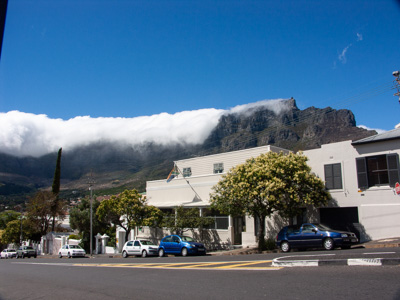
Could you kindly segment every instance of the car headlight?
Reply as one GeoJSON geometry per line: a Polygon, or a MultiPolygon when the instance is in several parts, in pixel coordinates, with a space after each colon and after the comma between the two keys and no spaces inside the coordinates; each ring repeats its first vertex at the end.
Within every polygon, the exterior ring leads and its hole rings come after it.
{"type": "Polygon", "coordinates": [[[348,237],[348,234],[344,234],[346,233],[342,234],[341,235],[342,238],[348,237]]]}

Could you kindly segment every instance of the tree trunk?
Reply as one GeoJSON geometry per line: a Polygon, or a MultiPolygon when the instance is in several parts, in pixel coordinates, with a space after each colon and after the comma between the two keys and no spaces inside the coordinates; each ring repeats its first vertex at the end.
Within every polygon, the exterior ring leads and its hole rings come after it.
{"type": "Polygon", "coordinates": [[[265,231],[265,222],[266,216],[257,214],[257,217],[259,222],[258,233],[257,232],[258,238],[258,251],[260,252],[264,250],[265,244],[264,229],[265,231]]]}

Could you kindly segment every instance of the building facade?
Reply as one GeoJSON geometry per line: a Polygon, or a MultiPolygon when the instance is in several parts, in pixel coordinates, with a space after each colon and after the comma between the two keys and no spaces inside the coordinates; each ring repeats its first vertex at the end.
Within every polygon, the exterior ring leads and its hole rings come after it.
{"type": "MultiPolygon", "coordinates": [[[[323,145],[319,148],[302,152],[309,158],[308,163],[314,173],[323,180],[332,197],[332,201],[325,207],[321,207],[311,211],[305,208],[303,216],[296,218],[293,222],[321,222],[337,229],[349,230],[355,232],[362,241],[395,237],[399,237],[400,221],[400,197],[395,190],[395,186],[399,179],[400,128],[392,131],[357,141],[347,141],[323,145]]],[[[220,180],[222,175],[229,171],[233,167],[244,162],[248,159],[270,151],[278,152],[283,151],[288,154],[288,150],[272,146],[265,146],[249,149],[182,160],[174,162],[180,174],[171,181],[164,180],[148,181],[146,187],[147,203],[163,210],[172,210],[178,206],[199,209],[201,215],[214,218],[215,224],[211,229],[211,233],[208,237],[208,246],[212,248],[224,248],[239,245],[244,247],[257,245],[256,232],[257,225],[251,217],[245,216],[234,218],[230,216],[224,216],[210,210],[209,200],[212,187],[220,180]]],[[[281,226],[286,225],[278,216],[273,216],[266,221],[266,236],[273,238],[281,226]]],[[[151,237],[156,241],[166,233],[162,230],[155,234],[149,228],[136,231],[136,235],[140,236],[151,237]]]]}

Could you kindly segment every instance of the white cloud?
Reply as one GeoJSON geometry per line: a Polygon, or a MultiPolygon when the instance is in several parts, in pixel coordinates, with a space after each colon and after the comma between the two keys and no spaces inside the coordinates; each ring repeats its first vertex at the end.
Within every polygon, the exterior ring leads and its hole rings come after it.
{"type": "Polygon", "coordinates": [[[338,56],[339,61],[341,61],[344,65],[347,61],[346,54],[348,50],[352,45],[353,44],[348,44],[350,45],[346,46],[338,56]]]}
{"type": "Polygon", "coordinates": [[[56,151],[61,147],[66,150],[100,141],[104,141],[134,145],[138,145],[148,142],[152,142],[164,145],[189,143],[194,144],[202,143],[208,136],[218,123],[219,119],[223,114],[232,113],[242,113],[248,110],[264,106],[278,113],[285,109],[285,100],[265,100],[254,103],[237,106],[229,110],[213,109],[203,109],[192,111],[186,111],[173,114],[163,113],[155,115],[132,118],[92,118],[88,116],[79,116],[68,120],[52,119],[45,115],[38,115],[16,111],[12,111],[5,113],[0,113],[0,152],[20,156],[39,156],[56,151]]]}
{"type": "Polygon", "coordinates": [[[379,134],[385,132],[386,132],[386,130],[374,128],[370,128],[364,125],[361,125],[357,126],[357,127],[369,130],[374,130],[379,134]]]}
{"type": "Polygon", "coordinates": [[[357,33],[357,42],[360,41],[364,40],[363,39],[363,35],[359,33],[357,33]]]}

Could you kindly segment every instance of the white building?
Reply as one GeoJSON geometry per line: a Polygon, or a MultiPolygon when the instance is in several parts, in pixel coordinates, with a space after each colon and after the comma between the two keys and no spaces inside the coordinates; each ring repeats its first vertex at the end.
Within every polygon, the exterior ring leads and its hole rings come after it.
{"type": "Polygon", "coordinates": [[[308,163],[316,174],[326,182],[326,186],[332,196],[333,200],[326,208],[319,208],[320,223],[325,223],[333,227],[343,226],[358,231],[361,241],[395,237],[400,236],[400,197],[395,191],[394,187],[399,178],[400,128],[354,142],[348,141],[324,145],[320,148],[303,152],[309,159],[308,163]]]}
{"type": "Polygon", "coordinates": [[[256,243],[254,232],[254,222],[252,218],[245,217],[239,218],[234,218],[222,215],[209,209],[209,200],[212,187],[217,184],[223,174],[228,172],[233,167],[244,162],[248,159],[270,151],[277,152],[290,152],[287,150],[272,146],[265,146],[255,148],[199,157],[176,161],[175,164],[182,174],[170,181],[165,180],[147,181],[146,194],[149,204],[164,210],[169,210],[182,205],[185,207],[196,207],[200,209],[201,215],[215,218],[215,224],[208,238],[208,245],[214,248],[225,247],[229,247],[233,245],[255,245],[256,243]]]}
{"type": "MultiPolygon", "coordinates": [[[[334,199],[325,207],[321,207],[316,211],[304,211],[304,215],[299,217],[295,222],[312,221],[324,223],[338,229],[346,229],[357,233],[361,241],[385,238],[396,237],[400,235],[400,197],[394,190],[395,183],[399,180],[400,129],[377,135],[354,142],[348,141],[324,145],[320,148],[303,152],[309,159],[308,163],[316,175],[326,182],[326,186],[334,199]]],[[[236,218],[221,215],[209,209],[209,197],[212,188],[220,179],[222,174],[226,173],[234,166],[243,163],[248,159],[270,151],[278,152],[287,150],[272,146],[264,146],[255,148],[176,161],[175,164],[184,176],[180,175],[169,182],[165,180],[147,181],[146,192],[148,203],[164,210],[171,210],[180,205],[199,208],[202,215],[215,217],[215,225],[208,238],[209,247],[215,248],[235,245],[250,246],[256,245],[256,225],[253,218],[247,216],[236,218]]],[[[279,217],[267,220],[266,237],[274,237],[277,231],[283,224],[279,217]]],[[[143,229],[136,233],[157,240],[166,233],[161,230],[155,233],[150,229],[143,229]]]]}

